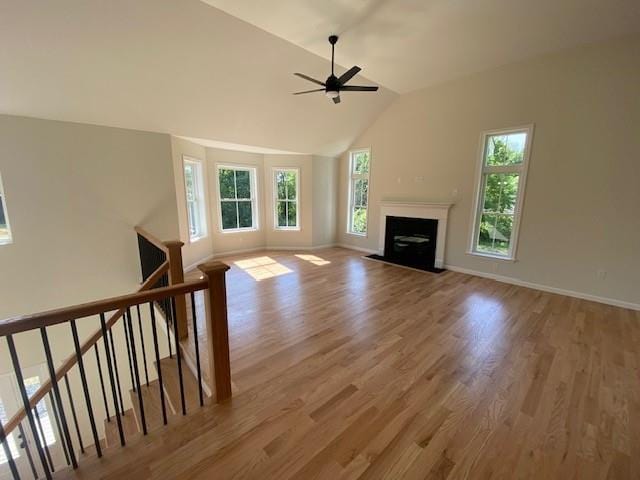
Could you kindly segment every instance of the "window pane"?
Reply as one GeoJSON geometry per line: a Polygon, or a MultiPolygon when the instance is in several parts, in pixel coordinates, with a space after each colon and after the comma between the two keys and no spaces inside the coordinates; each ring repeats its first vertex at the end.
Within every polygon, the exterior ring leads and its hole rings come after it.
{"type": "Polygon", "coordinates": [[[354,154],[353,165],[353,172],[361,174],[369,172],[369,152],[359,152],[354,154]]]}
{"type": "Polygon", "coordinates": [[[220,196],[223,199],[235,199],[235,183],[234,170],[228,169],[220,169],[219,172],[220,196]]]}
{"type": "Polygon", "coordinates": [[[360,208],[356,207],[353,211],[352,222],[352,231],[355,233],[366,233],[367,213],[367,208],[360,208]]]}
{"type": "Polygon", "coordinates": [[[251,198],[250,172],[245,170],[237,170],[236,173],[237,199],[241,199],[239,198],[247,199],[251,198]]]}
{"type": "MultiPolygon", "coordinates": [[[[13,459],[16,459],[20,457],[20,452],[18,449],[13,436],[13,432],[7,436],[7,443],[9,446],[11,454],[13,459]]],[[[0,421],[3,425],[7,423],[8,420],[6,411],[3,404],[0,399],[0,421]]],[[[8,461],[3,447],[0,447],[0,465],[7,463],[8,461]]]]}
{"type": "Polygon", "coordinates": [[[2,229],[6,229],[6,220],[4,210],[3,198],[4,197],[0,196],[0,239],[2,236],[2,229]]]}
{"type": "Polygon", "coordinates": [[[198,214],[197,211],[197,206],[194,202],[190,202],[186,205],[188,205],[188,214],[190,234],[191,237],[197,236],[199,233],[199,229],[197,223],[198,214]]]}
{"type": "Polygon", "coordinates": [[[500,166],[521,164],[524,159],[524,153],[526,141],[526,133],[513,133],[515,134],[487,136],[485,166],[500,166]]]}
{"type": "Polygon", "coordinates": [[[286,185],[285,172],[280,171],[276,173],[277,193],[277,198],[280,199],[286,199],[286,185]]]}
{"type": "Polygon", "coordinates": [[[252,203],[249,201],[238,201],[239,226],[241,228],[250,228],[253,226],[252,211],[252,203]]]}
{"type": "Polygon", "coordinates": [[[287,202],[283,201],[278,201],[277,204],[277,227],[286,227],[287,225],[287,219],[286,206],[287,202]]]}
{"type": "Polygon", "coordinates": [[[355,180],[354,191],[354,206],[359,207],[366,207],[368,198],[367,199],[368,189],[368,180],[365,179],[355,180]]]}
{"type": "Polygon", "coordinates": [[[296,172],[285,172],[287,199],[292,200],[296,199],[296,172]]]}
{"type": "Polygon", "coordinates": [[[185,183],[186,197],[188,202],[195,200],[195,187],[194,170],[193,166],[189,164],[185,164],[184,170],[185,172],[185,183]]]}
{"type": "Polygon", "coordinates": [[[296,215],[297,207],[296,202],[287,202],[288,204],[288,216],[287,214],[288,220],[288,226],[291,227],[296,227],[297,225],[297,220],[296,215]]]}
{"type": "Polygon", "coordinates": [[[485,174],[485,183],[483,205],[483,212],[492,213],[492,212],[503,213],[513,213],[515,208],[519,182],[519,174],[485,174]]]}
{"type": "Polygon", "coordinates": [[[237,202],[228,201],[226,202],[221,202],[222,229],[233,229],[238,228],[237,215],[237,202]]]}
{"type": "Polygon", "coordinates": [[[481,218],[477,248],[478,251],[483,252],[501,255],[507,255],[509,250],[513,225],[513,215],[509,214],[483,214],[481,218]]]}

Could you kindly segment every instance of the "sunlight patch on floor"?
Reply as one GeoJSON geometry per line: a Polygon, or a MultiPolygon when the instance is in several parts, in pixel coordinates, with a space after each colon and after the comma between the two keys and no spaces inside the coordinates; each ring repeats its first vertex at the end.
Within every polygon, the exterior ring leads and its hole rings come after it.
{"type": "Polygon", "coordinates": [[[267,256],[262,257],[258,257],[236,261],[234,264],[239,268],[243,270],[250,275],[257,281],[259,281],[293,272],[290,269],[267,256]]]}
{"type": "Polygon", "coordinates": [[[312,263],[312,264],[320,266],[330,264],[331,262],[314,255],[296,254],[295,256],[300,259],[312,263]]]}

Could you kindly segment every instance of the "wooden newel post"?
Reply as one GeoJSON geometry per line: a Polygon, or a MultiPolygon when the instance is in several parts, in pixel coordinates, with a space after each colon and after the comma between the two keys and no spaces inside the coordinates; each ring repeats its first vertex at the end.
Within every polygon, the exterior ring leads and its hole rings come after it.
{"type": "MultiPolygon", "coordinates": [[[[163,243],[168,250],[169,272],[169,284],[174,285],[184,282],[184,275],[181,249],[184,243],[180,241],[168,241],[163,243]]],[[[188,337],[186,300],[184,295],[180,295],[175,298],[176,318],[179,340],[184,339],[188,337]]]]}
{"type": "Polygon", "coordinates": [[[210,378],[214,379],[216,403],[220,403],[232,397],[231,382],[228,327],[225,274],[230,267],[222,262],[214,261],[199,265],[198,269],[208,278],[209,288],[204,291],[204,303],[205,307],[210,378]]]}

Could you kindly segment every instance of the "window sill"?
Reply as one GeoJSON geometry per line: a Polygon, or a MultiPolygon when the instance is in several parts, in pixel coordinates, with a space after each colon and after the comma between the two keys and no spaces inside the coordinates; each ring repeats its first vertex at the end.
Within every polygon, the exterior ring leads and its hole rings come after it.
{"type": "Polygon", "coordinates": [[[346,234],[362,238],[367,238],[368,236],[368,234],[366,233],[359,233],[347,231],[346,234]]]}
{"type": "Polygon", "coordinates": [[[245,228],[225,229],[221,229],[221,233],[224,234],[233,233],[254,232],[258,231],[258,228],[250,227],[252,228],[245,228]]]}
{"type": "Polygon", "coordinates": [[[11,239],[0,239],[0,246],[5,245],[9,245],[13,243],[13,240],[11,239]]]}
{"type": "Polygon", "coordinates": [[[297,232],[301,231],[301,228],[299,227],[274,227],[274,231],[287,232],[297,232]]]}
{"type": "Polygon", "coordinates": [[[208,237],[206,236],[208,235],[203,235],[195,237],[191,238],[190,236],[189,240],[189,244],[194,244],[208,237]]]}
{"type": "Polygon", "coordinates": [[[515,257],[505,256],[494,254],[481,252],[471,251],[467,251],[466,254],[486,258],[488,258],[496,260],[500,260],[510,262],[517,262],[517,259],[515,257]]]}

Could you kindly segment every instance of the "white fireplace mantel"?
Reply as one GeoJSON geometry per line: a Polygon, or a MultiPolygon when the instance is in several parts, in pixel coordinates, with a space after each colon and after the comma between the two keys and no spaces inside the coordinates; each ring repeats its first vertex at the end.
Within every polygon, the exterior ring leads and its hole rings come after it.
{"type": "Polygon", "coordinates": [[[434,219],[438,220],[438,224],[436,244],[435,266],[438,268],[443,268],[448,214],[450,207],[454,204],[448,203],[418,202],[382,201],[380,204],[380,227],[378,253],[384,255],[384,249],[386,230],[386,217],[391,216],[428,219],[434,219]]]}

